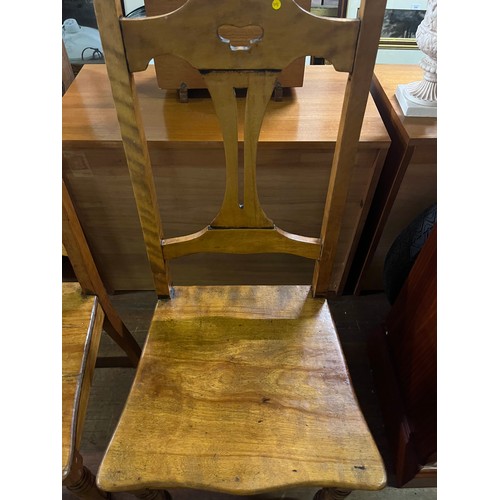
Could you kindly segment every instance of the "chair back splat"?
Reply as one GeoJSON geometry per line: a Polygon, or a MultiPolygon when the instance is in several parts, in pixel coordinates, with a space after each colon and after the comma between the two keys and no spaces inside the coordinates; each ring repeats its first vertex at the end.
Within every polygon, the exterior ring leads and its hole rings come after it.
{"type": "Polygon", "coordinates": [[[292,0],[273,2],[269,0],[187,0],[184,5],[171,13],[152,17],[124,19],[119,0],[95,0],[94,4],[133,187],[156,290],[160,297],[170,297],[170,278],[168,260],[179,256],[202,252],[247,253],[289,253],[316,260],[312,289],[314,295],[325,295],[328,289],[352,167],[354,162],[371,81],[386,0],[362,0],[359,19],[322,18],[305,11],[292,0]],[[256,174],[257,143],[265,111],[280,72],[296,59],[312,54],[330,60],[336,70],[349,73],[329,184],[320,238],[313,238],[287,233],[276,226],[264,212],[257,193],[256,174]],[[226,161],[226,187],[222,206],[213,221],[203,231],[182,237],[165,239],[160,218],[150,160],[132,73],[146,69],[150,59],[167,53],[184,59],[203,75],[221,125],[226,161]],[[240,183],[238,171],[238,128],[236,88],[247,88],[244,122],[243,175],[240,183]]]}

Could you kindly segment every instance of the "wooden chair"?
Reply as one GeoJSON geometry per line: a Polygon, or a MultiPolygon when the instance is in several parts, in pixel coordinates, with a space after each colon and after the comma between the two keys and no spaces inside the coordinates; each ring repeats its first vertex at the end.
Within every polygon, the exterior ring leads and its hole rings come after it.
{"type": "Polygon", "coordinates": [[[77,497],[90,499],[107,498],[108,494],[98,489],[93,475],[83,464],[79,449],[89,394],[101,333],[104,327],[107,332],[127,354],[128,366],[137,366],[141,351],[140,347],[125,326],[111,304],[88,247],[67,189],[63,181],[62,210],[63,246],[72,264],[79,282],[62,282],[62,482],[77,497]]]}
{"type": "Polygon", "coordinates": [[[317,18],[298,7],[293,0],[189,0],[173,13],[140,19],[125,19],[116,0],[95,0],[94,4],[138,211],[155,285],[159,299],[129,398],[97,474],[97,482],[105,491],[138,491],[149,498],[169,496],[159,491],[171,487],[195,488],[240,495],[253,494],[296,486],[319,486],[316,500],[342,498],[355,489],[376,490],[384,487],[386,479],[383,463],[356,400],[328,305],[325,299],[374,66],[386,0],[366,0],[361,3],[359,19],[317,18]],[[295,59],[312,53],[332,61],[336,70],[349,73],[320,238],[293,235],[275,226],[260,205],[256,184],[256,152],[261,123],[279,71],[295,59]],[[166,53],[183,58],[203,74],[221,124],[226,160],[226,188],[221,210],[206,228],[188,236],[164,239],[147,145],[132,72],[144,70],[152,58],[166,53]],[[250,253],[289,253],[316,260],[312,286],[171,286],[168,260],[197,252],[250,253]],[[244,119],[242,194],[238,190],[238,104],[234,88],[247,88],[244,119]]]}

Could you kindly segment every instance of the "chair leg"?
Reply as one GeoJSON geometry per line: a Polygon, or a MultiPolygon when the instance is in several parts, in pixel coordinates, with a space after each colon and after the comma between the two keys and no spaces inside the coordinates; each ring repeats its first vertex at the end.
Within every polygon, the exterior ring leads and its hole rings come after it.
{"type": "Polygon", "coordinates": [[[323,488],[316,493],[313,500],[341,500],[347,497],[352,491],[348,490],[333,488],[323,488]]]}
{"type": "Polygon", "coordinates": [[[171,496],[168,492],[164,490],[159,490],[146,489],[142,490],[138,490],[131,492],[134,496],[142,500],[171,500],[171,496]]]}
{"type": "Polygon", "coordinates": [[[76,497],[89,500],[99,500],[111,498],[110,494],[99,489],[96,484],[95,477],[83,464],[83,460],[78,451],[75,451],[71,471],[63,483],[70,492],[76,497]]]}

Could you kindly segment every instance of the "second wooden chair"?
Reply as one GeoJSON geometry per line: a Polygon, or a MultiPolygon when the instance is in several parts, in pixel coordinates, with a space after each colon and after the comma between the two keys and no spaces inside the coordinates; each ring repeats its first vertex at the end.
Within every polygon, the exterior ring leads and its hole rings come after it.
{"type": "Polygon", "coordinates": [[[62,191],[62,214],[63,246],[72,265],[78,282],[62,282],[62,482],[76,497],[88,499],[108,498],[108,494],[97,488],[93,474],[85,467],[79,449],[93,374],[96,363],[101,334],[104,329],[127,354],[125,365],[136,367],[141,353],[141,348],[128,330],[112,305],[93,259],[68,191],[63,180],[62,191]]]}

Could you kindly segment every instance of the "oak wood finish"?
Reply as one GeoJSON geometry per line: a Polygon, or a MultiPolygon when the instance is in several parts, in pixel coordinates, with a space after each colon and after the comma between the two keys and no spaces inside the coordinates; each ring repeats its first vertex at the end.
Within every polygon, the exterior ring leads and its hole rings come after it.
{"type": "Polygon", "coordinates": [[[381,402],[387,433],[391,444],[396,466],[396,478],[398,486],[419,485],[419,476],[423,478],[420,484],[436,486],[437,467],[426,467],[437,462],[437,224],[421,251],[382,328],[374,332],[370,340],[370,356],[373,367],[374,379],[381,402]]]}
{"type": "MultiPolygon", "coordinates": [[[[134,201],[106,70],[102,65],[85,65],[63,99],[63,172],[88,240],[105,281],[114,290],[146,290],[154,287],[144,247],[141,229],[134,201]]],[[[321,220],[347,75],[333,71],[330,66],[306,66],[304,88],[295,89],[279,103],[270,100],[260,135],[257,163],[257,181],[261,203],[265,211],[275,224],[288,232],[315,237],[320,236],[321,220]]],[[[191,99],[187,106],[179,103],[175,93],[158,90],[153,67],[135,76],[152,163],[165,236],[171,238],[199,231],[217,214],[224,195],[224,156],[221,133],[210,99],[191,99]],[[192,126],[193,116],[197,126],[192,126]]],[[[389,137],[371,98],[367,106],[334,263],[329,290],[340,294],[350,263],[350,258],[371,202],[373,190],[389,144],[389,137]]],[[[213,254],[187,257],[170,262],[176,284],[225,284],[238,283],[273,284],[311,283],[313,265],[311,261],[281,254],[269,256],[220,256],[213,254]]],[[[238,97],[239,156],[243,157],[244,100],[238,97]]]]}
{"type": "Polygon", "coordinates": [[[96,295],[105,313],[104,325],[107,334],[123,349],[133,366],[136,367],[141,353],[141,349],[136,340],[128,330],[112,305],[108,294],[97,268],[80,223],[73,203],[64,181],[62,181],[62,230],[63,246],[70,261],[83,293],[96,295]]]}
{"type": "Polygon", "coordinates": [[[376,65],[371,88],[371,92],[392,140],[378,183],[373,199],[346,284],[346,293],[359,293],[364,290],[383,290],[382,275],[384,259],[392,243],[399,233],[420,213],[437,200],[437,118],[405,117],[395,97],[397,85],[421,79],[422,71],[419,66],[405,65],[376,65]]]}
{"type": "MultiPolygon", "coordinates": [[[[188,63],[182,59],[168,55],[162,55],[154,58],[154,66],[157,77],[158,87],[165,89],[179,89],[183,83],[189,89],[202,89],[206,87],[205,81],[202,75],[188,63]]],[[[282,87],[298,87],[303,85],[305,65],[305,58],[299,58],[286,67],[279,75],[279,82],[282,87]]],[[[186,0],[145,0],[145,8],[148,16],[155,16],[170,12],[180,7],[186,0]]],[[[305,10],[310,11],[311,7],[311,0],[297,0],[297,4],[305,10]]]]}
{"type": "Polygon", "coordinates": [[[385,484],[385,473],[382,461],[357,404],[326,300],[312,298],[309,286],[242,287],[176,287],[173,300],[158,302],[144,350],[126,406],[98,473],[98,484],[106,490],[113,491],[181,486],[238,494],[257,493],[294,485],[328,485],[348,488],[379,489],[385,484]]]}
{"type": "Polygon", "coordinates": [[[95,297],[83,295],[80,285],[76,283],[62,283],[62,477],[63,481],[68,478],[81,437],[83,424],[99,342],[104,320],[104,314],[95,297]]]}

